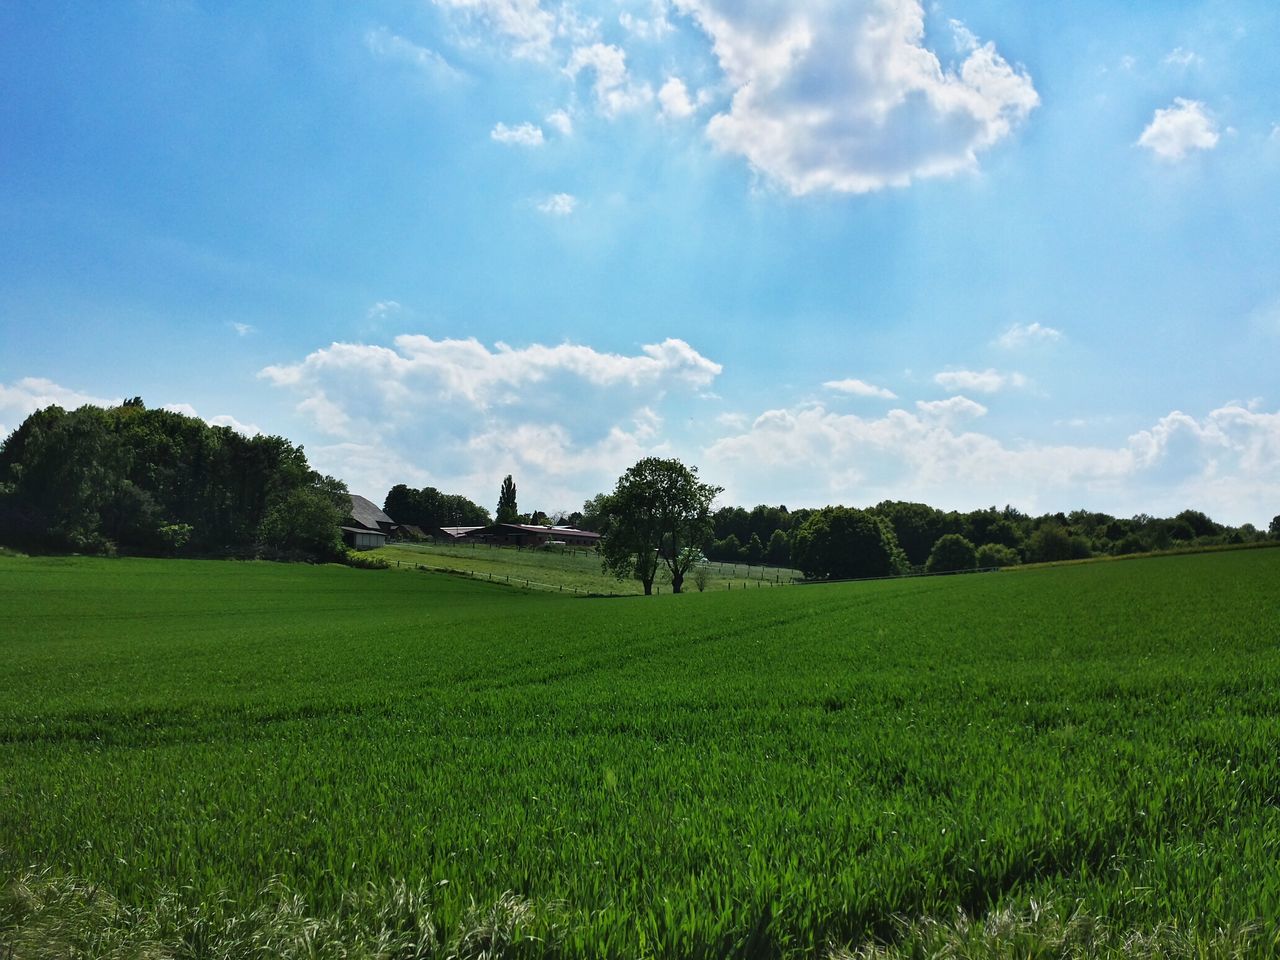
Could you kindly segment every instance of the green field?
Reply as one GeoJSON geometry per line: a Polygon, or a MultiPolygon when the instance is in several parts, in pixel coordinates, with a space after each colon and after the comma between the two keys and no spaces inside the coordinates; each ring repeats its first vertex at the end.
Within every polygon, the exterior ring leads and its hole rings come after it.
{"type": "MultiPolygon", "coordinates": [[[[399,542],[368,552],[401,568],[418,567],[466,574],[483,580],[537,589],[559,591],[584,595],[623,596],[643,594],[642,585],[634,579],[620,580],[602,571],[600,557],[594,550],[574,549],[556,552],[530,548],[496,547],[484,544],[427,544],[399,542]]],[[[800,572],[789,568],[711,562],[706,565],[710,575],[706,591],[750,589],[789,584],[801,577],[800,572]]],[[[669,592],[669,578],[664,579],[665,567],[660,567],[660,575],[654,590],[660,595],[669,592]]],[[[698,592],[691,573],[684,584],[687,591],[698,592]]]]}
{"type": "Polygon", "coordinates": [[[1270,956],[1280,952],[1280,551],[1262,550],[968,576],[621,599],[578,599],[443,576],[260,563],[0,558],[0,867],[11,881],[0,904],[0,957],[79,956],[821,956],[874,941],[907,957],[941,937],[1004,942],[1007,957],[1078,955],[1049,949],[1076,937],[1107,955],[1270,956]]]}

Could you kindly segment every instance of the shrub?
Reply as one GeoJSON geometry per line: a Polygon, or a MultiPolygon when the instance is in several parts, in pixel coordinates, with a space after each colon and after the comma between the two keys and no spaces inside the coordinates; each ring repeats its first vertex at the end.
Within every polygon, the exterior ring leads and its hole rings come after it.
{"type": "Polygon", "coordinates": [[[1020,557],[1015,549],[1001,544],[990,543],[979,547],[976,552],[976,560],[978,568],[998,568],[1016,565],[1020,563],[1020,557]]]}

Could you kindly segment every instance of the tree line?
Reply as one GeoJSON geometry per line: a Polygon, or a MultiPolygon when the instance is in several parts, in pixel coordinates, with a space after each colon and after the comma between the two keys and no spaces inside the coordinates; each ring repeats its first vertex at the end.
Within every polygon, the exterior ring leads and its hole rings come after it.
{"type": "MultiPolygon", "coordinates": [[[[1127,519],[1085,510],[1032,516],[1010,506],[969,511],[945,511],[922,503],[887,500],[860,511],[886,523],[902,556],[900,566],[907,570],[925,571],[935,546],[945,537],[953,552],[960,540],[972,547],[977,565],[983,567],[1149,552],[1185,546],[1246,543],[1280,536],[1280,516],[1274,519],[1266,533],[1249,524],[1233,527],[1215,522],[1204,513],[1189,508],[1172,517],[1163,518],[1142,514],[1127,519]]],[[[803,509],[791,511],[785,506],[759,505],[753,508],[723,507],[711,513],[711,535],[704,548],[709,559],[726,562],[801,566],[794,550],[800,529],[823,510],[803,509]]],[[[829,514],[816,522],[820,526],[833,520],[829,514]]],[[[800,542],[804,548],[812,537],[813,529],[800,542]]]]}
{"type": "Polygon", "coordinates": [[[198,418],[147,407],[136,397],[112,409],[86,405],[70,412],[54,405],[33,413],[0,444],[0,543],[24,549],[112,554],[118,551],[143,555],[258,556],[277,558],[330,560],[347,558],[339,529],[351,506],[344,483],[312,470],[301,448],[278,436],[246,437],[226,427],[211,426],[198,418]]]}

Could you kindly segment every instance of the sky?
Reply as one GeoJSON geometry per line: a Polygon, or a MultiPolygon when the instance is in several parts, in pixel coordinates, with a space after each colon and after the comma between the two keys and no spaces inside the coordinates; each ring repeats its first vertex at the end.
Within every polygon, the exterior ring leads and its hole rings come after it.
{"type": "Polygon", "coordinates": [[[493,509],[503,476],[514,475],[522,510],[574,510],[642,456],[678,457],[724,489],[719,504],[864,505],[899,498],[956,510],[1008,504],[1032,513],[1089,509],[1125,516],[1202,509],[1221,522],[1265,526],[1280,510],[1280,9],[1272,0],[1035,4],[1004,0],[619,0],[373,0],[369,3],[145,0],[97,3],[0,4],[0,437],[40,406],[113,402],[133,396],[246,432],[276,433],[303,445],[312,465],[379,503],[394,483],[461,493],[493,509]]]}

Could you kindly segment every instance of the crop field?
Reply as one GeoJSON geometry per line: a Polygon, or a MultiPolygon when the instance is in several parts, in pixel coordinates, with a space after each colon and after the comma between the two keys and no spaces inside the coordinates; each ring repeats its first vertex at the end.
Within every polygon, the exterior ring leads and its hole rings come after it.
{"type": "Polygon", "coordinates": [[[1280,938],[1280,549],[967,576],[638,598],[580,599],[428,574],[234,562],[0,558],[0,956],[303,956],[808,957],[953,955],[976,956],[1277,956],[1280,938]]]}
{"type": "MultiPolygon", "coordinates": [[[[574,549],[557,552],[529,548],[497,547],[484,544],[421,544],[400,542],[369,552],[403,568],[417,567],[466,573],[487,581],[541,589],[561,590],[571,593],[609,595],[641,595],[642,585],[634,579],[620,580],[602,571],[600,558],[594,550],[574,549]]],[[[713,561],[706,565],[709,575],[707,591],[751,589],[790,583],[801,576],[800,571],[776,566],[722,563],[713,561]]],[[[660,595],[669,592],[669,580],[662,579],[666,569],[661,567],[656,589],[660,595]]],[[[698,591],[691,574],[686,578],[685,589],[690,592],[698,591]]]]}

